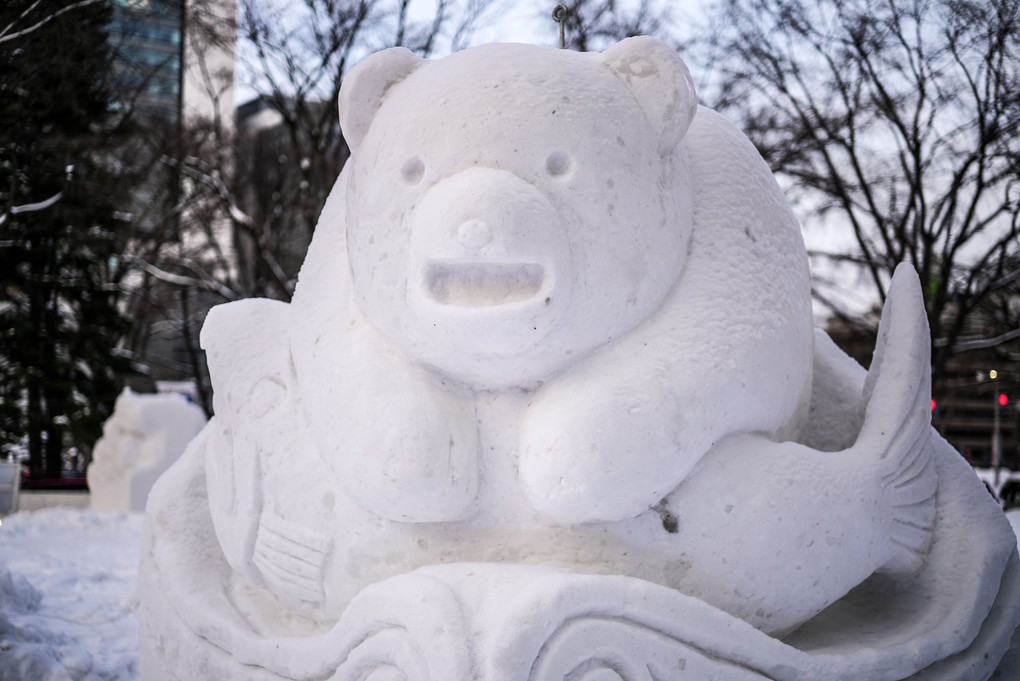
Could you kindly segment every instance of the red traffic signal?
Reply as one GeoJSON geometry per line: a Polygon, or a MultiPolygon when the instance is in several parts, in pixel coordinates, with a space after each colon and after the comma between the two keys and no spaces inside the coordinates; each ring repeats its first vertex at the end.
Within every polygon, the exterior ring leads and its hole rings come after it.
{"type": "Polygon", "coordinates": [[[998,404],[1001,406],[1006,406],[1008,403],[1008,396],[1004,393],[1000,393],[998,396],[998,404]]]}

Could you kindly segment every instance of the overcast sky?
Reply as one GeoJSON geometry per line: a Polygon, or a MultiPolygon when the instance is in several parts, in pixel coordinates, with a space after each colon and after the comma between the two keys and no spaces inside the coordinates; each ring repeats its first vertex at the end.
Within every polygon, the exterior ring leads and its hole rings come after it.
{"type": "MultiPolygon", "coordinates": [[[[544,0],[530,0],[523,2],[516,0],[494,0],[487,19],[469,38],[469,46],[492,42],[520,42],[551,46],[558,45],[559,36],[557,24],[552,18],[552,12],[557,3],[544,0]]],[[[246,66],[244,59],[240,57],[236,63],[235,86],[235,102],[239,104],[253,99],[256,92],[246,85],[251,80],[245,72],[246,66]]],[[[430,20],[435,14],[436,0],[411,0],[410,10],[412,18],[422,21],[430,20]]],[[[617,7],[623,11],[639,4],[639,0],[617,0],[617,7]]],[[[295,10],[299,12],[300,0],[265,0],[274,4],[284,5],[288,2],[294,2],[295,10]]],[[[672,7],[671,12],[690,11],[689,7],[672,7]]],[[[434,53],[436,57],[444,56],[447,51],[441,49],[434,53]]],[[[239,41],[238,46],[239,56],[246,46],[239,41]]]]}

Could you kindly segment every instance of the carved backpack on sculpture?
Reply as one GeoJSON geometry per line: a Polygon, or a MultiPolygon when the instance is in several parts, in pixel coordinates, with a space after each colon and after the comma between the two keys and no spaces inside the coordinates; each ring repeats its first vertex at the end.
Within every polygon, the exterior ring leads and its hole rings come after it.
{"type": "Polygon", "coordinates": [[[811,617],[878,569],[911,571],[923,562],[934,512],[935,471],[928,452],[927,336],[915,276],[902,271],[892,289],[877,357],[867,385],[848,405],[840,387],[818,384],[833,350],[816,357],[805,255],[798,226],[770,172],[746,138],[718,115],[698,107],[688,71],[672,49],[643,37],[594,55],[516,46],[487,46],[428,63],[399,48],[373,55],[348,74],[340,96],[341,124],[353,153],[322,214],[292,304],[246,300],[212,310],[203,333],[218,401],[205,463],[212,519],[225,556],[238,575],[315,621],[334,621],[356,592],[377,581],[425,565],[464,560],[535,562],[641,577],[694,595],[769,632],[787,631],[811,617]],[[908,381],[881,373],[884,361],[914,374],[908,381]]]}

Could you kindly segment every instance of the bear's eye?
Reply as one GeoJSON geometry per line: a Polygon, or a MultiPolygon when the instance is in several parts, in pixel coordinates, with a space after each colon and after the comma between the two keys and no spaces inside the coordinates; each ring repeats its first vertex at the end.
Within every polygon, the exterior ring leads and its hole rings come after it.
{"type": "Polygon", "coordinates": [[[573,170],[574,162],[573,157],[567,152],[558,150],[549,154],[546,160],[546,172],[553,177],[563,177],[569,174],[573,170]]]}
{"type": "Polygon", "coordinates": [[[418,157],[413,157],[405,162],[402,167],[401,172],[402,179],[409,185],[416,185],[422,180],[425,168],[424,162],[418,157]]]}

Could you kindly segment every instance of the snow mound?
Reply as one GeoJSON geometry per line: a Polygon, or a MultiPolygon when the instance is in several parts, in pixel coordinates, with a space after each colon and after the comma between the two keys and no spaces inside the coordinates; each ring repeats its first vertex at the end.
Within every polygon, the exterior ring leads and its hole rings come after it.
{"type": "Polygon", "coordinates": [[[46,509],[34,512],[11,515],[0,527],[0,681],[135,681],[138,677],[137,561],[142,515],[65,509],[46,509]]]}

